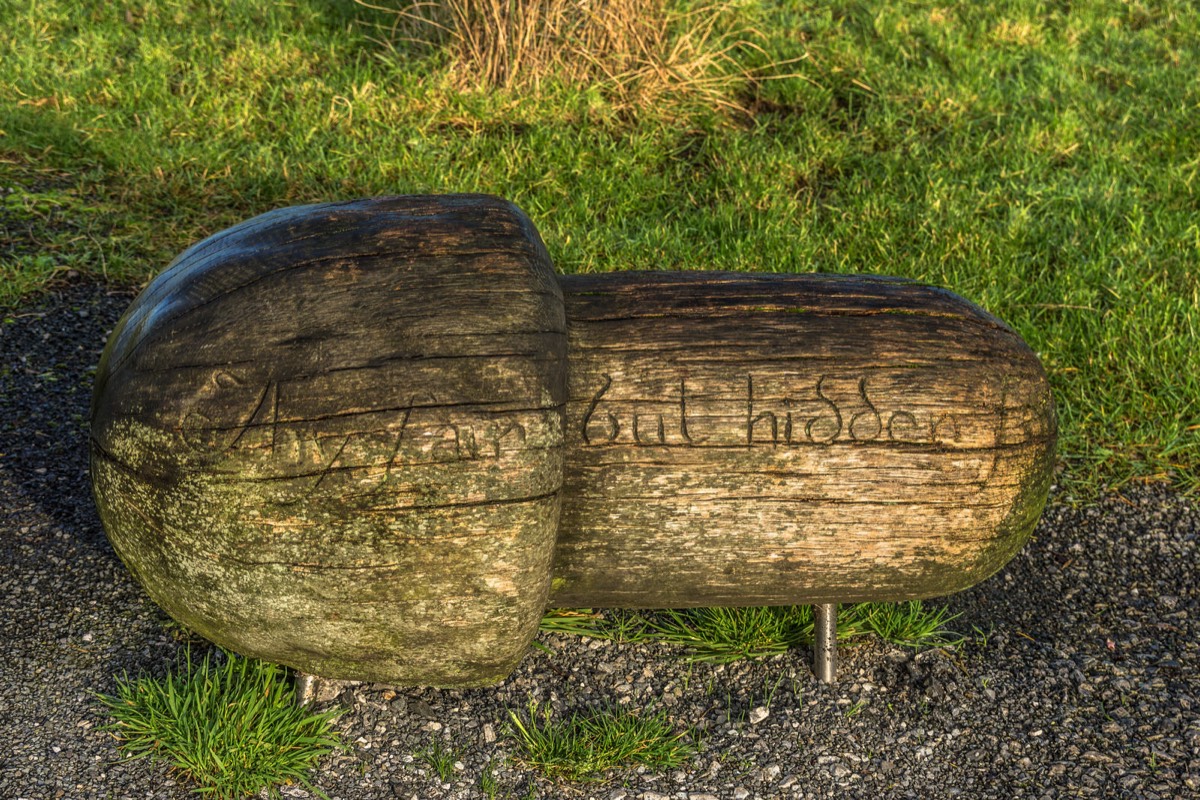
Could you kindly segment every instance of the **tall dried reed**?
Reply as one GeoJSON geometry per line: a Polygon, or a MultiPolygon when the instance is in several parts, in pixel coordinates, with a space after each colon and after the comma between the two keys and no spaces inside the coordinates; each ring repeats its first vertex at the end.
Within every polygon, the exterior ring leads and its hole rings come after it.
{"type": "Polygon", "coordinates": [[[451,48],[453,80],[464,88],[510,88],[536,92],[547,84],[595,87],[619,107],[634,109],[672,100],[699,101],[715,107],[736,107],[735,92],[748,77],[736,58],[739,51],[756,46],[757,33],[746,26],[737,26],[732,2],[719,2],[683,10],[667,0],[398,0],[388,5],[359,0],[360,4],[394,14],[391,38],[451,48]]]}

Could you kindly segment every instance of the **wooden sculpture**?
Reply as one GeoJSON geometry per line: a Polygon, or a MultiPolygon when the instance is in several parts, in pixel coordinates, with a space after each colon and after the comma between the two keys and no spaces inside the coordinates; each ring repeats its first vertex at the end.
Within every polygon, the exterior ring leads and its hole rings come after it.
{"type": "Polygon", "coordinates": [[[112,545],[154,600],[180,621],[223,646],[321,676],[414,685],[469,686],[501,681],[524,654],[546,606],[687,607],[914,599],[956,592],[993,574],[1022,546],[1040,514],[1051,481],[1056,425],[1049,387],[1037,357],[1004,323],[950,292],[901,279],[857,276],[688,272],[556,276],[535,227],[515,205],[483,195],[385,198],[282,209],[221,232],[187,250],[138,297],[113,332],[96,377],[91,440],[93,492],[112,545]]]}

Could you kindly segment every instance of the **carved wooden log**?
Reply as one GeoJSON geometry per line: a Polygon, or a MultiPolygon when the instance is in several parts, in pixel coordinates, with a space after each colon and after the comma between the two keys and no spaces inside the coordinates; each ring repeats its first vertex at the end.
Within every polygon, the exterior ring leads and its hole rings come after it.
{"type": "Polygon", "coordinates": [[[114,548],[164,610],[216,643],[324,676],[439,684],[489,683],[504,678],[523,654],[545,608],[560,502],[566,337],[561,294],[540,238],[523,214],[503,201],[473,197],[387,199],[282,210],[262,216],[206,240],[187,251],[141,294],[115,329],[97,372],[92,429],[92,478],[97,505],[114,548]]]}
{"type": "Polygon", "coordinates": [[[556,278],[534,227],[518,209],[492,197],[448,196],[381,199],[275,211],[212,237],[186,252],[136,300],[114,332],[97,374],[91,446],[95,498],[113,546],[159,604],[184,623],[225,646],[322,676],[427,685],[481,685],[503,679],[525,651],[546,604],[657,607],[773,604],[917,598],[957,591],[993,574],[1028,538],[1049,490],[1056,427],[1048,385],[1035,356],[1004,324],[952,293],[890,278],[708,273],[624,273],[556,278]]]}
{"type": "Polygon", "coordinates": [[[694,273],[563,276],[570,354],[566,473],[552,600],[557,605],[682,607],[912,599],[948,594],[975,584],[1001,568],[1024,542],[1041,512],[1052,472],[1055,414],[1043,369],[1027,346],[1005,324],[954,294],[906,280],[857,276],[694,273]]]}

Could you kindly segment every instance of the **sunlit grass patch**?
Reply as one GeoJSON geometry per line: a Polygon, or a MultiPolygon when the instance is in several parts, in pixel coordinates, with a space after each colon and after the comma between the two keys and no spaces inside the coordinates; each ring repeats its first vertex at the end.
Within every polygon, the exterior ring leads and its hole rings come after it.
{"type": "Polygon", "coordinates": [[[622,609],[609,609],[605,610],[557,608],[547,610],[540,623],[540,630],[545,633],[582,636],[625,642],[640,641],[646,639],[647,620],[638,612],[622,609]]]}
{"type": "Polygon", "coordinates": [[[885,641],[895,645],[915,648],[956,644],[964,639],[962,635],[947,628],[958,616],[944,606],[930,606],[917,600],[897,603],[867,603],[850,606],[848,610],[854,628],[869,631],[885,641]]]}
{"type": "Polygon", "coordinates": [[[605,710],[586,714],[574,714],[568,719],[555,721],[549,708],[541,708],[532,701],[526,715],[510,711],[511,735],[520,749],[518,760],[552,778],[574,781],[600,780],[614,770],[641,766],[653,771],[666,771],[682,764],[697,750],[688,729],[681,730],[664,714],[658,713],[605,710]]]}
{"type": "MultiPolygon", "coordinates": [[[[779,655],[795,647],[811,645],[814,639],[813,609],[809,604],[772,607],[712,607],[646,612],[553,609],[543,618],[542,631],[634,642],[658,642],[683,648],[690,660],[721,663],[779,655]]],[[[956,618],[945,606],[931,606],[918,601],[894,603],[879,602],[841,605],[838,612],[838,637],[847,641],[871,634],[897,646],[920,647],[952,644],[963,638],[945,627],[956,618]]]]}
{"type": "MultiPolygon", "coordinates": [[[[386,39],[396,15],[354,4],[148,3],[127,9],[93,0],[13,0],[0,39],[0,186],[39,194],[39,169],[65,173],[83,206],[66,205],[2,231],[20,244],[0,253],[1,303],[11,303],[71,270],[133,283],[144,281],[197,239],[274,207],[392,193],[488,192],[513,200],[532,216],[561,272],[672,268],[898,274],[949,288],[1004,319],[1026,339],[1047,367],[1059,412],[1062,498],[1081,502],[1134,481],[1166,480],[1191,491],[1200,486],[1200,420],[1194,410],[1200,375],[1193,367],[1200,326],[1200,232],[1194,211],[1200,127],[1190,123],[1200,99],[1200,18],[1187,4],[1100,1],[1056,8],[1026,0],[999,5],[871,2],[727,4],[701,45],[736,62],[714,66],[720,100],[679,91],[670,102],[640,102],[597,88],[602,82],[543,81],[538,87],[471,88],[458,79],[451,43],[432,48],[386,39]],[[760,80],[782,62],[793,78],[760,80]]],[[[677,17],[705,4],[653,3],[677,17]]]]}
{"type": "Polygon", "coordinates": [[[455,762],[461,757],[461,753],[454,747],[445,745],[440,739],[435,739],[428,747],[417,754],[418,758],[429,767],[441,783],[448,783],[455,774],[455,762]]]}
{"type": "Polygon", "coordinates": [[[149,758],[183,774],[198,792],[224,800],[247,797],[265,789],[270,797],[278,798],[280,786],[295,782],[320,795],[309,779],[309,771],[320,758],[343,745],[331,726],[339,711],[313,713],[296,705],[292,683],[285,668],[227,653],[216,664],[208,654],[198,665],[188,660],[183,667],[162,678],[119,679],[116,696],[99,695],[114,721],[107,728],[119,739],[121,750],[127,758],[149,758]]]}
{"type": "Polygon", "coordinates": [[[786,606],[779,607],[703,608],[665,611],[654,615],[649,622],[655,640],[683,647],[691,660],[724,663],[745,659],[754,659],[777,655],[799,645],[811,643],[813,639],[813,616],[811,606],[786,606]]]}

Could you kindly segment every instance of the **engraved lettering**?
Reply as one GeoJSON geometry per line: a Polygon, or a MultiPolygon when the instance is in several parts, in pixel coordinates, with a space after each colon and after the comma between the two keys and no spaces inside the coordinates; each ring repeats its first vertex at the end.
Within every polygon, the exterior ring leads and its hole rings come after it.
{"type": "MultiPolygon", "coordinates": [[[[324,462],[316,479],[313,484],[305,493],[305,497],[310,496],[316,492],[329,474],[333,471],[336,463],[342,455],[351,437],[347,436],[342,438],[343,439],[331,458],[324,462]]],[[[315,439],[316,451],[320,454],[323,460],[324,452],[324,448],[319,439],[315,439]]]]}
{"type": "Polygon", "coordinates": [[[805,426],[805,435],[808,441],[815,443],[832,443],[842,431],[843,422],[841,413],[837,405],[824,394],[823,389],[827,376],[822,375],[818,380],[816,387],[816,393],[819,399],[831,408],[833,416],[832,427],[827,416],[819,416],[809,419],[805,426]],[[818,430],[818,423],[823,423],[818,430]]]}
{"type": "Polygon", "coordinates": [[[747,445],[754,445],[754,430],[758,423],[765,421],[769,423],[771,434],[770,442],[773,446],[778,444],[779,440],[778,431],[778,420],[775,414],[769,411],[759,413],[756,417],[754,410],[753,376],[747,375],[747,404],[746,427],[747,445]]]}
{"type": "Polygon", "coordinates": [[[859,379],[858,390],[863,402],[867,405],[869,410],[858,413],[852,416],[848,427],[851,438],[858,441],[872,441],[878,438],[882,432],[882,423],[880,414],[867,395],[866,386],[866,376],[859,379]],[[873,420],[874,431],[868,435],[859,424],[859,420],[865,417],[867,418],[867,430],[869,430],[873,420]]]}
{"type": "Polygon", "coordinates": [[[640,445],[658,445],[665,444],[665,428],[662,415],[640,415],[636,412],[633,413],[633,434],[635,442],[640,445]],[[642,437],[641,432],[645,428],[640,426],[640,419],[644,417],[651,417],[657,420],[655,429],[656,437],[648,440],[642,437]]]}
{"type": "Polygon", "coordinates": [[[697,439],[692,436],[689,430],[687,411],[687,400],[686,379],[680,378],[680,433],[683,439],[687,444],[692,445],[701,443],[707,440],[707,437],[697,439]]]}
{"type": "Polygon", "coordinates": [[[718,400],[708,399],[703,419],[711,426],[716,420],[736,426],[701,437],[694,432],[695,417],[687,377],[673,378],[670,384],[678,384],[678,420],[670,414],[642,410],[628,402],[611,402],[614,380],[610,374],[603,375],[604,382],[589,400],[578,429],[585,445],[615,443],[623,430],[629,429],[633,446],[672,446],[695,447],[718,440],[728,444],[786,446],[827,445],[840,441],[860,443],[893,442],[933,444],[937,437],[961,441],[961,421],[955,417],[934,418],[902,408],[882,409],[873,395],[870,376],[818,375],[809,389],[809,396],[802,398],[789,394],[793,389],[770,382],[765,398],[761,387],[771,379],[751,373],[745,375],[744,395],[718,400]]]}
{"type": "MultiPolygon", "coordinates": [[[[301,392],[293,401],[291,385],[274,379],[255,385],[223,372],[213,372],[182,412],[179,432],[198,457],[221,463],[223,472],[247,468],[264,477],[310,476],[312,490],[322,487],[329,471],[345,472],[358,491],[372,492],[409,477],[406,468],[422,464],[495,459],[524,448],[528,431],[521,423],[480,410],[463,411],[460,405],[441,405],[428,393],[414,392],[399,407],[355,410],[304,406],[304,416],[288,406],[313,392],[301,392]]],[[[614,391],[615,376],[606,373],[574,423],[584,445],[625,444],[644,447],[764,446],[792,448],[817,445],[883,443],[948,446],[974,436],[973,419],[950,412],[907,408],[893,390],[882,403],[873,386],[881,372],[817,374],[805,380],[790,369],[780,376],[762,372],[742,373],[722,389],[709,377],[675,374],[661,378],[661,399],[642,393],[632,400],[624,387],[614,391]],[[695,392],[696,380],[702,381],[702,393],[695,392]]],[[[995,439],[1035,432],[1033,423],[1004,407],[1003,395],[995,439]]]]}
{"type": "MultiPolygon", "coordinates": [[[[612,385],[612,377],[606,374],[602,376],[606,382],[593,397],[583,418],[581,426],[581,432],[584,443],[588,445],[594,444],[589,429],[589,425],[602,399],[612,385]]],[[[601,439],[601,443],[610,443],[616,440],[620,430],[617,418],[611,411],[606,411],[605,416],[609,427],[601,439]]]]}
{"type": "Polygon", "coordinates": [[[213,372],[207,381],[202,384],[191,401],[186,405],[179,426],[181,436],[185,444],[194,451],[208,453],[225,451],[231,447],[230,441],[235,440],[244,430],[244,424],[238,427],[242,430],[235,431],[221,430],[214,420],[196,408],[213,400],[225,390],[237,389],[242,385],[242,381],[232,374],[223,370],[218,370],[213,372]]]}
{"type": "Polygon", "coordinates": [[[956,442],[960,440],[961,435],[957,419],[954,415],[948,414],[942,414],[930,423],[930,438],[932,442],[937,443],[940,437],[943,442],[952,440],[956,442]],[[953,437],[951,439],[943,434],[943,430],[948,424],[953,430],[953,437]]]}
{"type": "Polygon", "coordinates": [[[890,441],[911,442],[919,441],[920,427],[914,415],[906,411],[897,411],[892,413],[888,419],[887,428],[888,437],[890,441]],[[905,431],[917,432],[915,437],[905,436],[905,431]]]}
{"type": "Polygon", "coordinates": [[[432,428],[429,435],[434,441],[430,451],[433,460],[439,462],[452,462],[461,460],[462,445],[459,427],[452,423],[443,423],[432,428]]]}
{"type": "MultiPolygon", "coordinates": [[[[393,469],[396,464],[401,448],[405,441],[405,436],[412,413],[419,396],[415,394],[410,397],[407,405],[401,411],[401,417],[392,434],[393,438],[393,447],[387,461],[385,480],[390,481],[393,477],[393,469]]],[[[427,395],[422,396],[432,403],[432,399],[427,395]]]]}
{"type": "Polygon", "coordinates": [[[229,445],[227,449],[238,448],[244,436],[253,428],[259,428],[265,426],[270,426],[271,443],[270,447],[273,449],[275,438],[275,424],[278,418],[278,399],[277,384],[271,380],[264,389],[257,402],[254,410],[246,421],[242,423],[237,434],[229,445]]]}
{"type": "Polygon", "coordinates": [[[459,457],[469,460],[478,460],[480,453],[480,449],[476,438],[474,426],[459,426],[459,457]]]}
{"type": "Polygon", "coordinates": [[[510,423],[501,429],[497,426],[490,426],[488,430],[490,435],[488,440],[492,443],[493,449],[493,458],[499,458],[502,451],[502,444],[505,438],[511,435],[514,436],[519,445],[513,449],[520,449],[520,445],[524,445],[526,438],[526,432],[524,427],[517,423],[510,423]]]}
{"type": "Polygon", "coordinates": [[[217,370],[212,377],[212,382],[219,388],[235,388],[242,383],[235,375],[224,370],[217,370]]]}
{"type": "Polygon", "coordinates": [[[981,489],[989,481],[999,466],[1005,427],[1007,423],[1009,390],[1013,383],[1011,376],[1006,376],[1001,383],[997,417],[994,432],[992,457],[986,473],[980,475],[980,483],[981,489]]]}
{"type": "Polygon", "coordinates": [[[271,380],[255,385],[223,372],[215,372],[206,380],[182,412],[178,432],[198,463],[217,465],[222,474],[235,475],[244,471],[260,479],[287,481],[276,489],[272,502],[293,505],[337,482],[341,492],[343,482],[360,497],[375,496],[411,479],[409,469],[417,465],[501,458],[507,451],[522,450],[528,433],[521,423],[504,418],[482,423],[459,416],[455,406],[439,407],[436,396],[415,392],[399,407],[350,411],[337,408],[306,408],[303,416],[288,407],[290,396],[287,382],[271,380]]]}

